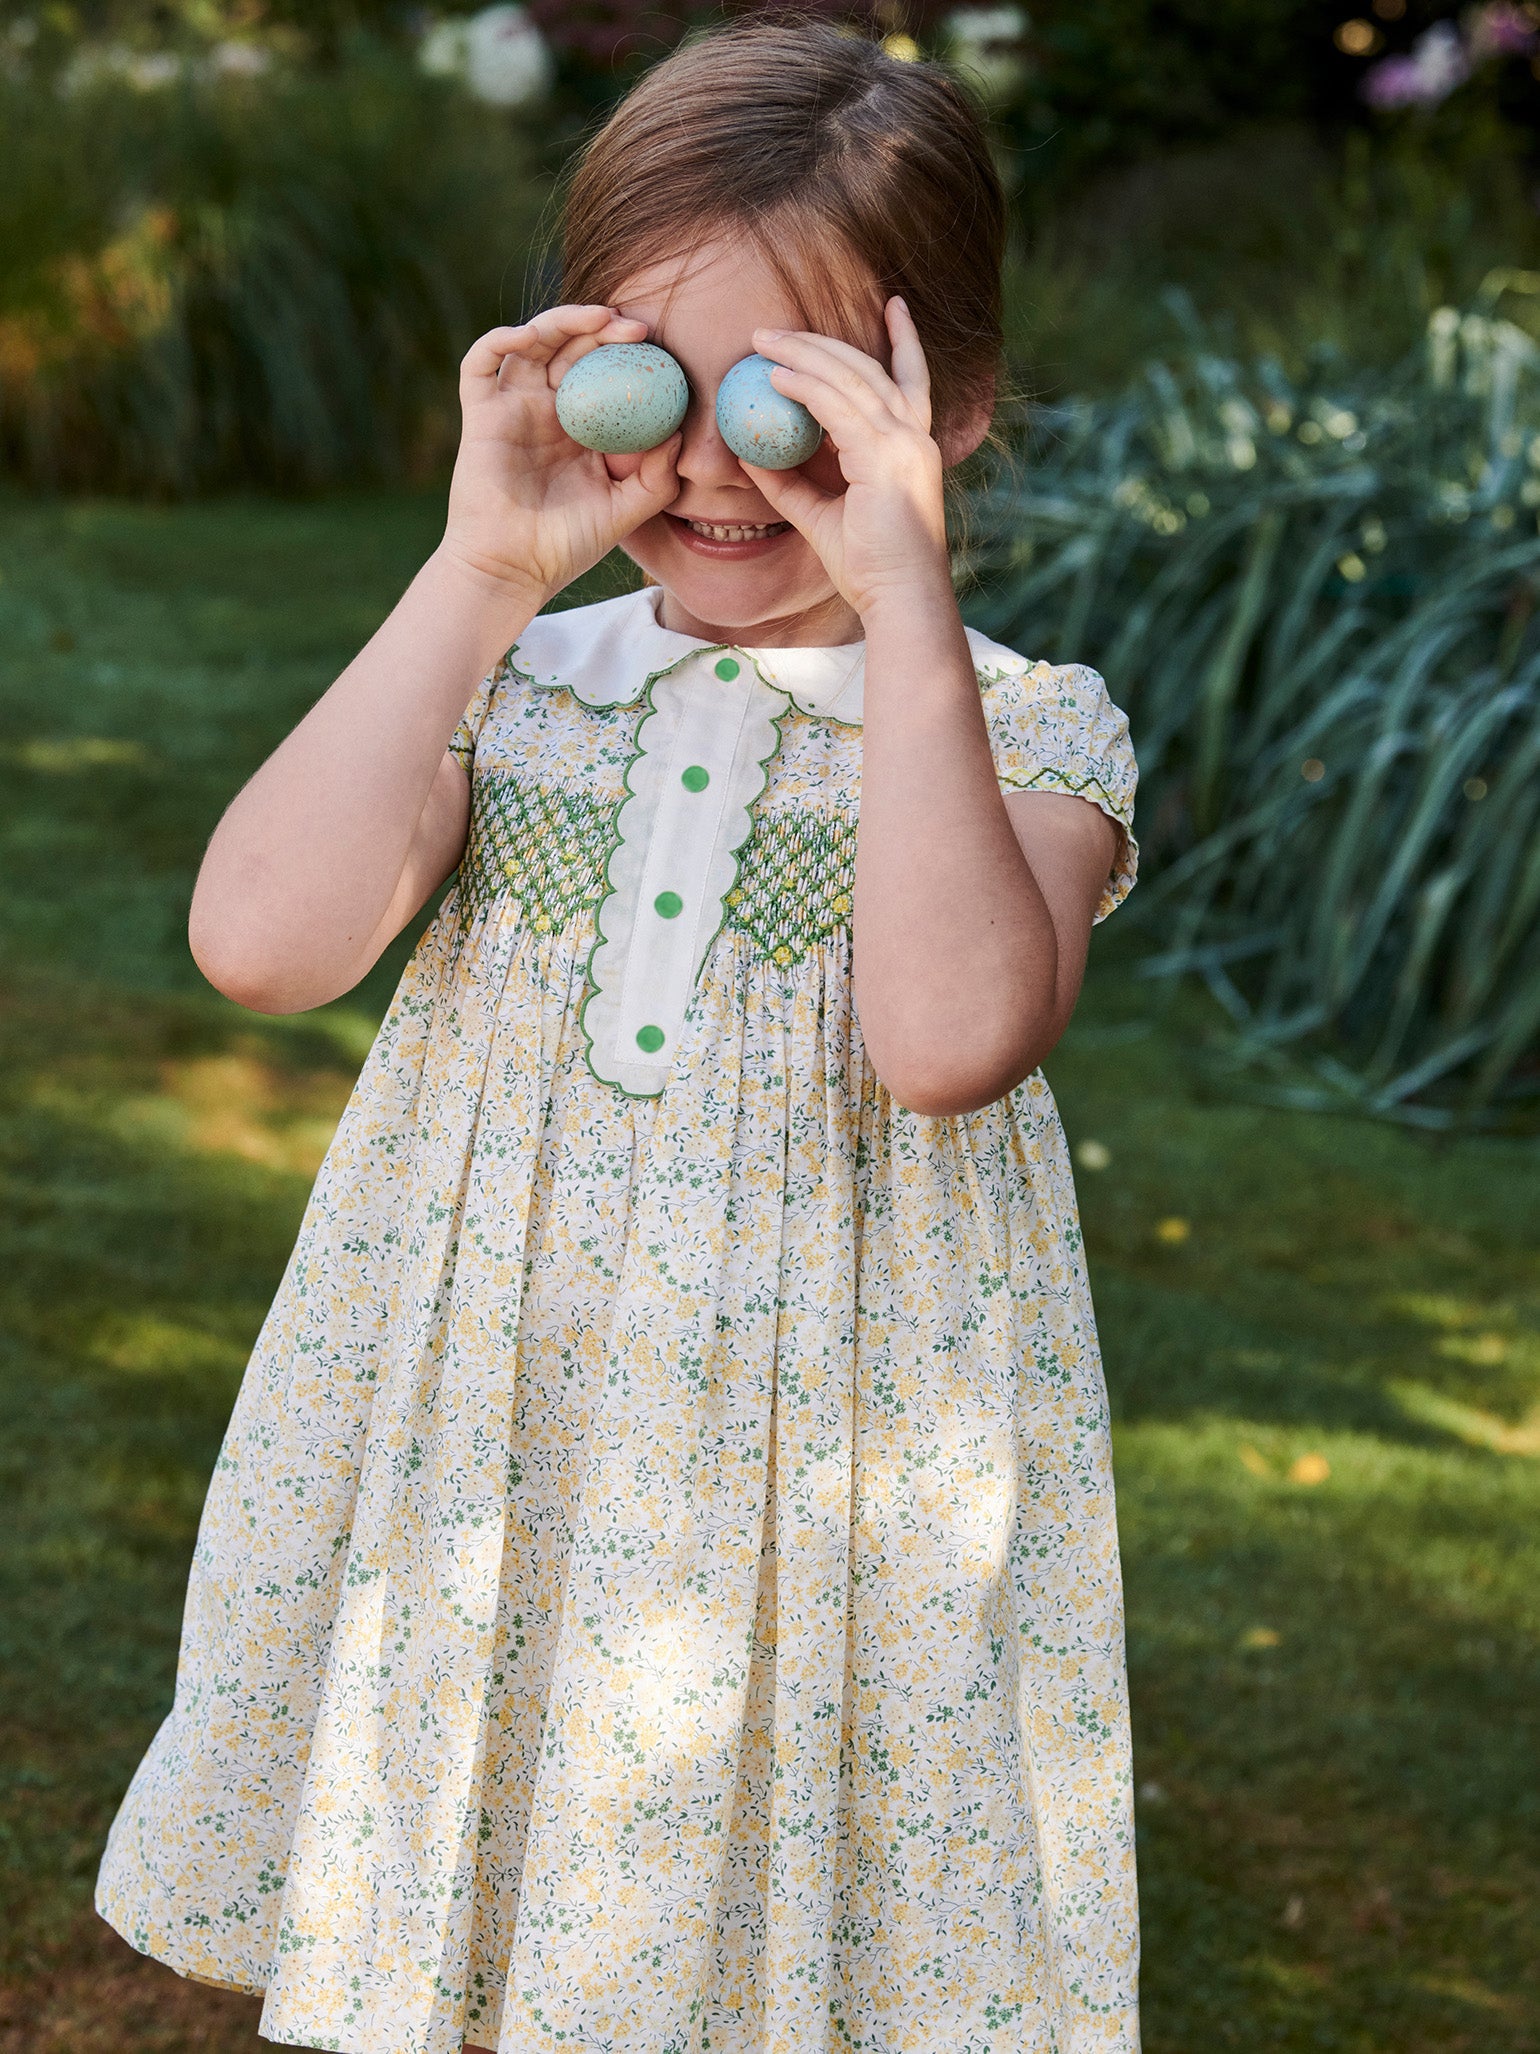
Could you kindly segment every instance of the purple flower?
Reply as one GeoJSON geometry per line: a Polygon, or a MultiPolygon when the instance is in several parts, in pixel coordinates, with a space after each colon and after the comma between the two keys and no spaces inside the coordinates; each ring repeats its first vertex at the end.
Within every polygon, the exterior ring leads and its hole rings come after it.
{"type": "Polygon", "coordinates": [[[1487,4],[1476,9],[1468,20],[1467,28],[1472,56],[1478,59],[1515,55],[1528,56],[1535,50],[1537,38],[1534,24],[1521,7],[1508,0],[1489,0],[1487,4]]]}
{"type": "Polygon", "coordinates": [[[1383,109],[1392,109],[1424,103],[1426,97],[1418,68],[1414,60],[1407,55],[1387,58],[1368,69],[1360,83],[1360,95],[1369,105],[1383,109]]]}
{"type": "Polygon", "coordinates": [[[1382,109],[1438,105],[1471,75],[1471,60],[1456,28],[1449,22],[1439,22],[1418,38],[1409,56],[1387,58],[1368,69],[1361,82],[1360,93],[1368,104],[1382,109]]]}

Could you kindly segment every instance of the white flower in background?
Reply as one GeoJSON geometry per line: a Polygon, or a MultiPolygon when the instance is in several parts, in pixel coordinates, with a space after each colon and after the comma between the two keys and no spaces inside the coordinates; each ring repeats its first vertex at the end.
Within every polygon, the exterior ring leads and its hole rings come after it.
{"type": "Polygon", "coordinates": [[[258,45],[234,40],[223,40],[213,46],[204,62],[209,76],[249,78],[261,76],[271,69],[272,53],[258,45]]]}
{"type": "Polygon", "coordinates": [[[962,8],[948,16],[943,25],[950,60],[957,70],[966,74],[983,97],[992,101],[1007,98],[1021,83],[1026,71],[1022,43],[1030,22],[1022,8],[1012,6],[962,8]]]}
{"type": "Polygon", "coordinates": [[[61,73],[57,88],[66,98],[108,82],[121,82],[140,92],[159,91],[179,81],[186,67],[182,56],[172,52],[140,52],[119,44],[82,46],[61,73]]]}
{"type": "Polygon", "coordinates": [[[467,68],[468,54],[468,23],[462,19],[438,21],[429,27],[419,42],[417,56],[419,67],[428,75],[463,79],[467,68]]]}
{"type": "Polygon", "coordinates": [[[489,104],[507,108],[528,104],[545,96],[552,82],[552,63],[544,40],[521,6],[511,4],[488,7],[470,19],[466,83],[474,96],[489,104]]]}
{"type": "Polygon", "coordinates": [[[1471,57],[1457,27],[1449,21],[1439,21],[1417,38],[1408,56],[1387,58],[1365,73],[1360,86],[1361,96],[1372,106],[1388,109],[1410,106],[1437,106],[1471,76],[1471,57]]]}
{"type": "Polygon", "coordinates": [[[492,5],[467,18],[439,21],[430,27],[418,45],[418,63],[430,75],[457,78],[474,98],[493,106],[512,108],[528,105],[544,97],[552,84],[552,62],[546,42],[519,4],[492,5]]]}

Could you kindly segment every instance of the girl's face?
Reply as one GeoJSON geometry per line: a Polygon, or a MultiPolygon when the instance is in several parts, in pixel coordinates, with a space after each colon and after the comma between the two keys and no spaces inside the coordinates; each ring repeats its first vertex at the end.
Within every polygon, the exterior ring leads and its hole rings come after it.
{"type": "MultiPolygon", "coordinates": [[[[861,639],[860,619],[838,594],[809,544],[775,514],[718,432],[714,407],[719,382],[732,365],[752,352],[755,328],[802,330],[808,324],[751,244],[709,243],[691,257],[641,268],[614,295],[617,311],[648,324],[649,334],[680,362],[692,395],[677,463],[680,492],[670,507],[635,530],[622,546],[663,589],[662,625],[704,639],[773,646],[839,643],[861,639]]],[[[837,456],[827,436],[803,472],[827,492],[844,488],[837,456]]],[[[874,287],[869,332],[847,337],[886,364],[886,338],[874,287]]],[[[635,470],[640,458],[613,456],[606,459],[613,476],[635,470]]]]}

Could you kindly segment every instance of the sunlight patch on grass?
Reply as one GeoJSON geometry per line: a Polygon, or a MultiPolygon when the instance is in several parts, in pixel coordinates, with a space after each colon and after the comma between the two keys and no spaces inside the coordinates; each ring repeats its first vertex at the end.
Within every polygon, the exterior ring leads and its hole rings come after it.
{"type": "MultiPolygon", "coordinates": [[[[109,1104],[105,1123],[122,1142],[240,1159],[274,1171],[313,1178],[321,1164],[355,1080],[349,1072],[327,1068],[287,1069],[264,1059],[257,1037],[237,1037],[223,1053],[164,1060],[159,1067],[159,1091],[124,1094],[109,1104]]],[[[62,1078],[41,1079],[31,1097],[40,1111],[90,1118],[92,1099],[62,1078]]]]}
{"type": "Polygon", "coordinates": [[[327,1071],[282,1072],[250,1052],[234,1049],[229,1054],[168,1062],[161,1068],[166,1094],[186,1117],[187,1145],[202,1152],[233,1154],[270,1168],[313,1175],[320,1165],[352,1088],[353,1079],[344,1073],[327,1071]]]}
{"type": "Polygon", "coordinates": [[[1532,1458],[1540,1457],[1540,1402],[1518,1422],[1508,1422],[1486,1410],[1464,1403],[1414,1381],[1396,1380],[1390,1387],[1409,1419],[1451,1435],[1469,1447],[1483,1449],[1499,1454],[1532,1458]]]}
{"type": "Polygon", "coordinates": [[[37,738],[20,744],[4,753],[24,768],[48,775],[69,775],[104,767],[150,768],[154,759],[143,744],[132,740],[93,736],[69,736],[53,738],[37,738]]]}
{"type": "Polygon", "coordinates": [[[211,1372],[226,1376],[240,1373],[247,1358],[247,1350],[219,1337],[153,1313],[113,1313],[102,1321],[88,1349],[89,1358],[128,1376],[175,1376],[211,1372]]]}

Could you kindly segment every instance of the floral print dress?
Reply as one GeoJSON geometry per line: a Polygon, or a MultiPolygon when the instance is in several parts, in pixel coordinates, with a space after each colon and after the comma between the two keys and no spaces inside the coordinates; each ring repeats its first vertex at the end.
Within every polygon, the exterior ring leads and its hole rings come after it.
{"type": "MultiPolygon", "coordinates": [[[[932,1119],[896,1107],[870,1068],[851,998],[851,885],[860,783],[863,650],[715,648],[661,627],[652,591],[537,619],[476,696],[453,745],[472,774],[472,829],[457,883],[412,959],[337,1133],[244,1381],[211,1485],[192,1568],[174,1704],[124,1798],[102,1865],[97,1906],[127,1940],[191,1977],[264,1994],[268,2040],[362,2054],[454,2054],[464,2040],[508,2054],[1125,2054],[1136,2047],[1137,1932],[1123,1633],[1107,1410],[1064,1135],[1041,1074],[978,1114],[932,1119]]],[[[1002,786],[1083,794],[1124,828],[1101,915],[1131,887],[1134,766],[1125,723],[1093,671],[1035,663],[971,636],[1002,786]]]]}

